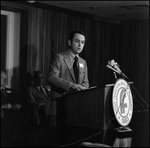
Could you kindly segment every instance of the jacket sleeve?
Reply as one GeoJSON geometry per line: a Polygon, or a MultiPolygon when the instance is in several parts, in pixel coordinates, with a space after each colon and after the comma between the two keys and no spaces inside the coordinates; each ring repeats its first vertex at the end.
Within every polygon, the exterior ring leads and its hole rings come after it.
{"type": "Polygon", "coordinates": [[[64,79],[60,77],[61,66],[62,58],[60,55],[56,54],[52,61],[50,65],[50,67],[48,75],[48,81],[50,84],[51,85],[56,86],[54,87],[60,88],[66,91],[70,90],[69,89],[70,84],[71,82],[64,79]]]}
{"type": "Polygon", "coordinates": [[[26,98],[28,103],[37,104],[35,100],[35,98],[32,90],[30,89],[32,88],[27,88],[26,98]]]}

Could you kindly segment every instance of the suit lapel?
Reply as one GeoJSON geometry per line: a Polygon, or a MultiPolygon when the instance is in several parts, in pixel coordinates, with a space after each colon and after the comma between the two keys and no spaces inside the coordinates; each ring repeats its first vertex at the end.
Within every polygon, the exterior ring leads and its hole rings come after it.
{"type": "Polygon", "coordinates": [[[48,98],[48,94],[47,89],[43,86],[44,91],[43,89],[43,91],[46,97],[47,98],[48,98]]]}
{"type": "MultiPolygon", "coordinates": [[[[65,52],[64,57],[64,61],[72,78],[73,78],[74,82],[76,82],[76,81],[73,69],[73,61],[74,63],[73,58],[69,53],[69,51],[67,52],[65,52]]],[[[81,84],[82,80],[84,75],[85,67],[83,60],[79,57],[79,75],[78,84],[81,84]]]]}
{"type": "Polygon", "coordinates": [[[46,95],[42,92],[41,92],[36,86],[35,91],[38,95],[39,97],[40,95],[42,99],[47,100],[47,99],[46,95]]]}
{"type": "Polygon", "coordinates": [[[70,54],[66,53],[69,55],[64,55],[64,62],[65,62],[69,72],[74,81],[75,82],[76,82],[74,73],[73,68],[73,59],[70,54]]]}

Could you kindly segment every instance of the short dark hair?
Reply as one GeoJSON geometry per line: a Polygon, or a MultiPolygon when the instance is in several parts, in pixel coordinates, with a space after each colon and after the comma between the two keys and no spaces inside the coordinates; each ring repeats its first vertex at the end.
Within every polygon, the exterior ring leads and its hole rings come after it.
{"type": "Polygon", "coordinates": [[[39,77],[39,74],[43,74],[42,75],[44,74],[40,71],[35,71],[33,75],[33,79],[35,79],[39,77]]]}
{"type": "Polygon", "coordinates": [[[85,34],[81,31],[77,30],[76,31],[72,31],[69,35],[68,41],[69,40],[73,41],[71,40],[73,39],[75,34],[77,33],[82,34],[85,38],[85,34]]]}

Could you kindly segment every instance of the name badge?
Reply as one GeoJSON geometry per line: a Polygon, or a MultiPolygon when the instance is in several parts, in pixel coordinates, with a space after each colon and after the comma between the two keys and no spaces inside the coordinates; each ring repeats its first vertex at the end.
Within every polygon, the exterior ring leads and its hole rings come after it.
{"type": "Polygon", "coordinates": [[[79,66],[82,68],[84,68],[83,63],[79,63],[79,66]]]}

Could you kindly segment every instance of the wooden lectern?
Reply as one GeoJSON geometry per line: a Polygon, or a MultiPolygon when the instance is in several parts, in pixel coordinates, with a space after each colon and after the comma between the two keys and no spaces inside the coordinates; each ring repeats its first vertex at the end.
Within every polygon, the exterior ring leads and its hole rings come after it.
{"type": "Polygon", "coordinates": [[[105,129],[106,125],[111,117],[113,113],[113,111],[110,102],[112,98],[111,94],[112,94],[113,85],[108,85],[104,88],[92,88],[78,92],[72,93],[65,95],[62,97],[57,99],[57,121],[59,129],[59,137],[61,134],[61,136],[66,143],[76,141],[82,138],[86,138],[91,135],[94,134],[99,133],[101,129],[105,129]],[[69,141],[67,137],[76,137],[69,141]]]}
{"type": "MultiPolygon", "coordinates": [[[[57,99],[57,114],[58,120],[59,134],[60,138],[65,146],[81,146],[82,143],[86,142],[90,142],[93,144],[105,144],[113,147],[126,145],[128,148],[132,144],[136,146],[143,145],[149,145],[148,140],[149,140],[148,129],[148,113],[143,112],[142,111],[140,117],[135,111],[132,121],[130,125],[134,132],[120,132],[115,131],[116,127],[120,126],[116,119],[113,111],[112,100],[112,96],[114,84],[110,84],[105,86],[104,88],[98,88],[89,89],[79,92],[69,94],[57,99]],[[146,116],[146,122],[145,120],[144,116],[146,116]],[[134,139],[132,142],[132,137],[134,139]]],[[[129,82],[127,83],[131,84],[134,82],[129,82]]]]}

